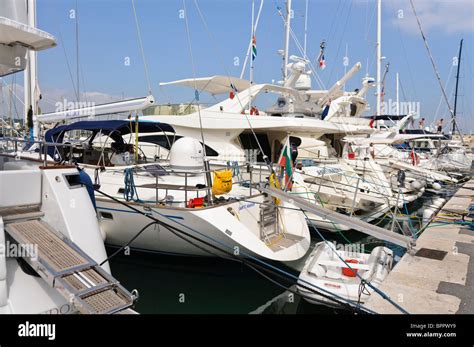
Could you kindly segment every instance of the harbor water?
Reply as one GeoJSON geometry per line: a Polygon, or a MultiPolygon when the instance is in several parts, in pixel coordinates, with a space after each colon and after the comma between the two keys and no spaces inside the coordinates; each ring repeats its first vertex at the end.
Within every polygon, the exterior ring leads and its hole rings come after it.
{"type": "MultiPolygon", "coordinates": [[[[327,314],[343,314],[347,312],[320,305],[313,305],[263,277],[246,266],[239,263],[217,258],[181,257],[136,251],[132,249],[129,254],[119,254],[111,259],[113,274],[126,288],[137,289],[140,296],[136,306],[138,312],[144,314],[261,314],[312,314],[316,313],[327,314]]],[[[444,186],[442,191],[425,193],[422,197],[399,212],[395,228],[399,233],[401,228],[408,232],[419,230],[422,212],[434,197],[449,199],[457,190],[459,186],[444,186]]],[[[384,243],[355,231],[336,233],[312,229],[312,245],[322,240],[320,233],[325,239],[339,243],[362,243],[367,252],[374,247],[384,243]]],[[[379,225],[390,229],[393,222],[392,214],[375,222],[379,225]]],[[[392,247],[396,255],[401,256],[403,252],[402,248],[392,247]]],[[[280,264],[276,264],[297,276],[298,272],[280,264]]],[[[291,287],[294,283],[279,280],[285,287],[291,287]]],[[[304,263],[304,258],[297,264],[291,264],[297,268],[304,263]]],[[[116,249],[108,248],[109,255],[116,249]]]]}

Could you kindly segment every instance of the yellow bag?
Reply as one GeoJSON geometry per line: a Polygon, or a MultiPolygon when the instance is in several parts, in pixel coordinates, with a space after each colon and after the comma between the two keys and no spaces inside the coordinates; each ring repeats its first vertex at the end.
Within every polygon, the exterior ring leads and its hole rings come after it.
{"type": "MultiPolygon", "coordinates": [[[[270,183],[269,181],[271,187],[273,187],[277,189],[281,189],[281,185],[275,173],[272,173],[269,178],[270,183]]],[[[281,201],[280,199],[276,198],[274,198],[274,201],[276,205],[280,205],[281,201]]]]}
{"type": "Polygon", "coordinates": [[[231,191],[232,187],[232,171],[230,170],[226,170],[222,171],[214,171],[214,179],[212,187],[212,193],[215,195],[222,195],[227,193],[231,191]]]}

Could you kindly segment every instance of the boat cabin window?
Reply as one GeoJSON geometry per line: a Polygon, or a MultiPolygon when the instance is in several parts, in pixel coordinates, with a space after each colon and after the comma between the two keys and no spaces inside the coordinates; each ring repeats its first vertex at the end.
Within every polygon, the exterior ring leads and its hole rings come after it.
{"type": "Polygon", "coordinates": [[[357,112],[357,108],[358,109],[356,104],[352,103],[350,105],[350,116],[352,117],[356,116],[357,112]]]}
{"type": "MultiPolygon", "coordinates": [[[[253,133],[241,133],[239,137],[241,144],[246,153],[250,153],[250,151],[256,151],[252,153],[257,153],[256,158],[257,163],[264,163],[263,155],[261,152],[258,144],[253,133]]],[[[266,134],[258,134],[257,132],[256,136],[261,147],[266,156],[271,159],[272,158],[271,153],[271,148],[270,143],[266,134]]]]}

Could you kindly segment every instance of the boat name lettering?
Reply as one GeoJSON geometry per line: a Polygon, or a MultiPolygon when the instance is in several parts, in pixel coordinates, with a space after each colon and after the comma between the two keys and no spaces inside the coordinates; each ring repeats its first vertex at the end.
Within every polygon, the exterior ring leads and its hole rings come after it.
{"type": "Polygon", "coordinates": [[[243,205],[239,206],[239,211],[250,208],[255,206],[255,203],[253,202],[251,203],[247,203],[243,205]]]}

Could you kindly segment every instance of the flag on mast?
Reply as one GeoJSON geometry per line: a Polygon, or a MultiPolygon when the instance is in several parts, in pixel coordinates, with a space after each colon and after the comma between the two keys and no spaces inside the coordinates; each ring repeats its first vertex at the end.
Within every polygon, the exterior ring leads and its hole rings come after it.
{"type": "Polygon", "coordinates": [[[326,44],[327,43],[323,40],[320,45],[320,52],[318,58],[319,67],[322,71],[323,70],[326,68],[326,63],[324,53],[326,44]]]}
{"type": "Polygon", "coordinates": [[[252,38],[252,61],[254,61],[256,59],[257,55],[257,43],[255,33],[252,38]]]}
{"type": "Polygon", "coordinates": [[[320,56],[319,62],[319,66],[321,70],[324,70],[326,68],[326,64],[325,60],[324,53],[320,56]]]}
{"type": "Polygon", "coordinates": [[[291,181],[292,176],[293,178],[294,164],[291,158],[291,148],[289,139],[288,135],[285,144],[282,149],[278,163],[280,167],[284,170],[285,182],[285,188],[290,190],[292,186],[291,181]]]}

